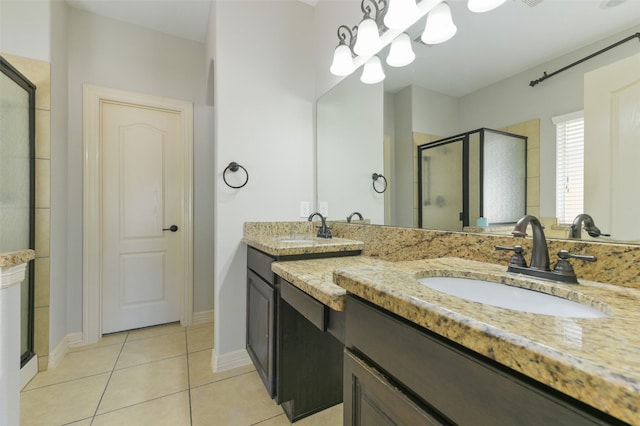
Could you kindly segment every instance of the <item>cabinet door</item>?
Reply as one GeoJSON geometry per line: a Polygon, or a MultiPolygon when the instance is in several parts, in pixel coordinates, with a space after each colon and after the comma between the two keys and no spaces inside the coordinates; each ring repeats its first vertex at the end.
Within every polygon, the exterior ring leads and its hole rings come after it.
{"type": "Polygon", "coordinates": [[[405,425],[409,426],[434,425],[441,425],[445,424],[424,410],[393,385],[381,374],[349,351],[345,349],[344,358],[344,425],[362,426],[405,425]]]}
{"type": "Polygon", "coordinates": [[[274,288],[250,270],[247,270],[247,350],[253,362],[271,397],[275,394],[275,358],[274,354],[275,318],[275,296],[276,292],[274,288]]]}

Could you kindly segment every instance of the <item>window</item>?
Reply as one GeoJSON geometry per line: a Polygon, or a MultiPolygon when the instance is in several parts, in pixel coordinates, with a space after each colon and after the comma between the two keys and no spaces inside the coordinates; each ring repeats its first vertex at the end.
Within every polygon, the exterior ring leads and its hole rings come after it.
{"type": "Polygon", "coordinates": [[[581,111],[552,118],[552,122],[556,125],[556,214],[559,224],[570,224],[578,214],[583,213],[584,203],[584,112],[581,111]]]}

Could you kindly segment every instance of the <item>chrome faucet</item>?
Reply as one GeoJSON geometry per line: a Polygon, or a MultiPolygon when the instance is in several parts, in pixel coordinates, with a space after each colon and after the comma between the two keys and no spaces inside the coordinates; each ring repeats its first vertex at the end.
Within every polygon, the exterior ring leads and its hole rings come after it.
{"type": "Polygon", "coordinates": [[[576,239],[580,239],[581,237],[582,224],[584,224],[584,228],[587,233],[592,237],[606,236],[610,236],[610,234],[605,234],[601,232],[599,228],[595,224],[593,219],[590,215],[582,213],[576,216],[570,228],[569,238],[576,239]]]}
{"type": "Polygon", "coordinates": [[[326,219],[321,213],[317,212],[314,213],[313,213],[308,217],[308,221],[311,222],[316,215],[320,217],[322,223],[318,230],[317,237],[320,238],[331,239],[332,237],[331,231],[329,227],[328,227],[326,223],[326,219]]]}
{"type": "Polygon", "coordinates": [[[523,251],[521,246],[510,247],[496,246],[497,250],[506,250],[514,252],[509,264],[507,271],[531,276],[537,278],[547,279],[566,283],[577,284],[578,282],[573,268],[569,262],[569,258],[575,258],[580,260],[593,262],[598,259],[594,256],[587,256],[572,254],[565,250],[561,250],[558,254],[559,259],[553,270],[550,269],[550,265],[548,248],[542,225],[538,219],[532,215],[525,215],[516,224],[512,233],[516,237],[525,237],[527,227],[530,223],[533,231],[533,243],[531,261],[529,266],[526,265],[526,261],[522,255],[523,251]]]}
{"type": "Polygon", "coordinates": [[[357,215],[362,222],[363,218],[362,214],[356,211],[356,212],[351,213],[347,218],[347,223],[351,223],[351,221],[354,215],[357,215]]]}

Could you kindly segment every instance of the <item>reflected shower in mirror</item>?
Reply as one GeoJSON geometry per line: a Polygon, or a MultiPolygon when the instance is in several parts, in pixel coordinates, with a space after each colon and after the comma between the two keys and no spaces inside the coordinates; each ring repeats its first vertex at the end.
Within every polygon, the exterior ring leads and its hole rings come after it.
{"type": "MultiPolygon", "coordinates": [[[[413,42],[416,59],[411,65],[401,68],[385,67],[385,80],[375,105],[382,109],[373,113],[377,118],[383,113],[384,127],[380,134],[371,136],[366,145],[368,153],[381,153],[384,167],[362,167],[360,186],[370,182],[371,172],[381,170],[389,180],[389,188],[384,195],[384,218],[378,217],[370,223],[409,227],[418,227],[419,207],[417,146],[473,129],[491,128],[528,137],[527,158],[526,213],[539,217],[544,224],[546,237],[568,239],[571,224],[558,224],[556,218],[556,130],[551,118],[585,109],[585,204],[583,213],[590,214],[601,229],[612,237],[599,236],[596,241],[640,242],[640,227],[636,226],[640,199],[620,190],[626,183],[623,177],[637,168],[629,168],[638,155],[615,156],[620,142],[612,140],[606,126],[594,125],[597,121],[617,123],[620,135],[632,137],[639,127],[630,125],[629,114],[619,114],[614,122],[599,107],[614,104],[606,101],[585,102],[585,75],[638,54],[638,42],[628,42],[579,64],[532,87],[529,83],[545,73],[558,70],[640,31],[640,2],[624,2],[603,11],[600,0],[585,0],[580,2],[544,1],[532,8],[519,1],[507,2],[496,10],[480,15],[468,12],[456,2],[450,4],[460,32],[445,44],[428,46],[413,42]]],[[[331,123],[318,119],[318,194],[330,194],[336,199],[354,183],[347,179],[333,180],[320,177],[327,159],[320,160],[322,152],[335,151],[335,143],[326,149],[323,145],[330,130],[323,128],[331,123]]],[[[640,109],[639,84],[624,84],[630,90],[623,100],[626,110],[640,109]]],[[[350,75],[327,94],[344,85],[354,89],[345,107],[354,102],[360,88],[353,87],[350,75]]],[[[344,206],[331,205],[332,218],[343,217],[333,213],[337,207],[347,213],[362,207],[349,205],[349,197],[342,197],[348,204],[344,206]]],[[[497,232],[492,227],[476,227],[475,218],[471,214],[467,231],[497,232]]],[[[351,155],[350,168],[358,169],[358,155],[351,155]]],[[[342,139],[341,151],[352,152],[347,139],[342,139]]],[[[361,118],[357,124],[378,125],[372,120],[361,118]]],[[[325,102],[325,95],[318,99],[318,113],[325,102]]],[[[633,66],[625,68],[638,78],[633,66]]],[[[592,239],[587,232],[582,232],[582,239],[592,239]]],[[[605,81],[618,82],[618,78],[605,78],[605,81]]]]}
{"type": "Polygon", "coordinates": [[[460,231],[471,225],[481,226],[513,224],[526,213],[527,137],[489,129],[478,130],[418,146],[418,187],[419,205],[418,222],[420,228],[460,231]]]}

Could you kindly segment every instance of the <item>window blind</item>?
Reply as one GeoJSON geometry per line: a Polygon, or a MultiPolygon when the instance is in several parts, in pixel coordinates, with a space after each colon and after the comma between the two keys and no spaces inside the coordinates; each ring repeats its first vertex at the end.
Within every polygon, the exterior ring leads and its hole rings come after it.
{"type": "Polygon", "coordinates": [[[553,122],[556,126],[556,215],[559,224],[570,224],[577,215],[584,212],[584,114],[582,110],[578,112],[553,118],[553,122]]]}

